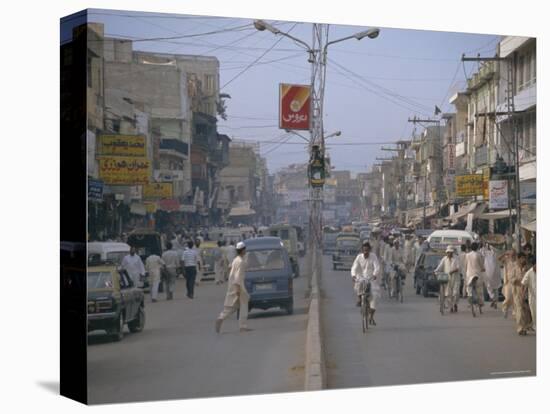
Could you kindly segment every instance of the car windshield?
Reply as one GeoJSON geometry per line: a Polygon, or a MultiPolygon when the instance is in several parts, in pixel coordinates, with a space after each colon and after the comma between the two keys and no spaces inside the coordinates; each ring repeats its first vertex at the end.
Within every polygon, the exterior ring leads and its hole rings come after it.
{"type": "Polygon", "coordinates": [[[88,289],[94,289],[111,288],[113,287],[112,276],[111,272],[88,272],[87,276],[87,283],[88,289]]]}
{"type": "Polygon", "coordinates": [[[342,240],[338,240],[337,243],[339,247],[348,248],[354,248],[358,247],[358,242],[357,240],[349,239],[347,239],[342,240]]]}
{"type": "Polygon", "coordinates": [[[441,260],[443,256],[437,255],[427,255],[425,261],[425,267],[434,269],[437,267],[441,260]]]}
{"type": "Polygon", "coordinates": [[[246,258],[248,272],[262,271],[273,270],[280,270],[284,268],[284,263],[283,254],[281,249],[274,249],[270,250],[263,250],[251,251],[247,253],[247,260],[246,258]]]}
{"type": "Polygon", "coordinates": [[[130,252],[126,252],[122,251],[123,252],[111,252],[107,253],[106,257],[107,261],[117,264],[121,264],[123,259],[130,252]]]}

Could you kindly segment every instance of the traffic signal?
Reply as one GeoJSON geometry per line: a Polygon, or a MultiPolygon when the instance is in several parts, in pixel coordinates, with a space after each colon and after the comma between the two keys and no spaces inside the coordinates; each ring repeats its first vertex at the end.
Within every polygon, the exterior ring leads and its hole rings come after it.
{"type": "Polygon", "coordinates": [[[318,146],[312,146],[312,153],[308,169],[309,182],[312,187],[322,187],[325,182],[326,173],[325,164],[325,159],[318,146]]]}

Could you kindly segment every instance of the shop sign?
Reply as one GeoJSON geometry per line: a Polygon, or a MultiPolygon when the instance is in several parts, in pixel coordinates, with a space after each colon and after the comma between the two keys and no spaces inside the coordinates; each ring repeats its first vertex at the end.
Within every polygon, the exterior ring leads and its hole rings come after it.
{"type": "Polygon", "coordinates": [[[99,173],[100,177],[105,183],[113,185],[128,185],[147,184],[149,181],[151,167],[150,162],[147,158],[139,157],[99,157],[99,173]]]}
{"type": "Polygon", "coordinates": [[[173,198],[173,187],[172,183],[151,183],[143,185],[143,197],[146,199],[158,199],[173,198]]]}
{"type": "Polygon", "coordinates": [[[489,183],[489,209],[505,209],[509,208],[508,191],[508,180],[491,180],[489,183]]]}
{"type": "Polygon", "coordinates": [[[146,157],[146,142],[144,136],[132,135],[100,135],[98,143],[98,155],[125,156],[146,157]]]}
{"type": "Polygon", "coordinates": [[[456,176],[455,180],[456,184],[456,197],[466,197],[479,196],[483,195],[483,174],[470,174],[468,175],[462,175],[456,176]]]}
{"type": "Polygon", "coordinates": [[[100,180],[89,178],[88,181],[88,199],[92,201],[102,201],[103,197],[103,182],[100,180]]]}

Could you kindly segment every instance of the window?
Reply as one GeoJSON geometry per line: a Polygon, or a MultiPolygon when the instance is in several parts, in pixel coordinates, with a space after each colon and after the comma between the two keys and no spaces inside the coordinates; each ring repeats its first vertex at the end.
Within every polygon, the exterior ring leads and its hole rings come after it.
{"type": "Polygon", "coordinates": [[[284,268],[285,264],[282,251],[283,250],[277,249],[270,250],[252,251],[248,253],[247,262],[247,271],[249,272],[273,270],[279,270],[284,268]]]}
{"type": "Polygon", "coordinates": [[[211,93],[213,93],[215,88],[214,83],[214,76],[212,75],[205,75],[205,86],[206,92],[211,93]]]}
{"type": "Polygon", "coordinates": [[[87,283],[88,289],[112,288],[112,276],[111,272],[88,272],[88,279],[87,283]]]}

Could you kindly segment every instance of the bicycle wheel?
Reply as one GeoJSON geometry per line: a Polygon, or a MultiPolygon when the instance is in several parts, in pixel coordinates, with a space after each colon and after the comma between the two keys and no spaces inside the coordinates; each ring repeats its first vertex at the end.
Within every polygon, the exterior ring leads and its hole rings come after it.
{"type": "Polygon", "coordinates": [[[477,305],[477,294],[475,289],[475,285],[472,285],[472,295],[470,298],[471,309],[473,317],[476,317],[476,313],[475,308],[477,305]]]}
{"type": "Polygon", "coordinates": [[[445,296],[444,295],[444,284],[440,284],[439,298],[440,312],[442,316],[444,313],[445,306],[444,305],[445,296]]]}
{"type": "Polygon", "coordinates": [[[367,302],[365,298],[365,295],[361,295],[361,309],[362,329],[363,333],[365,333],[368,328],[368,313],[367,302]]]}

